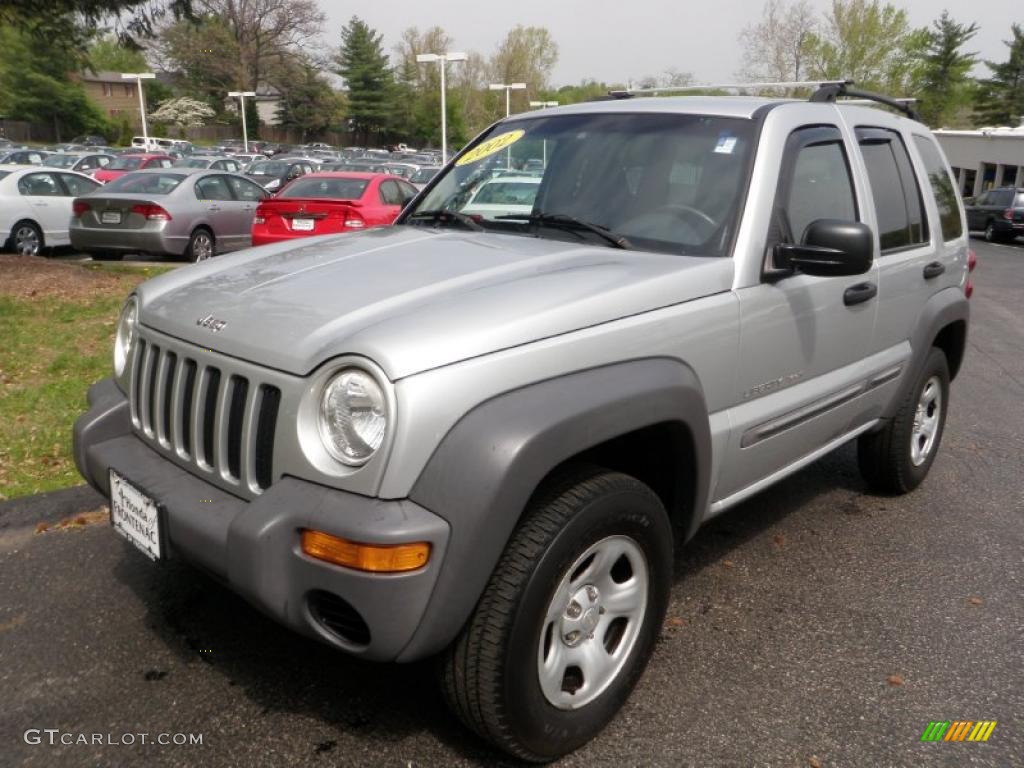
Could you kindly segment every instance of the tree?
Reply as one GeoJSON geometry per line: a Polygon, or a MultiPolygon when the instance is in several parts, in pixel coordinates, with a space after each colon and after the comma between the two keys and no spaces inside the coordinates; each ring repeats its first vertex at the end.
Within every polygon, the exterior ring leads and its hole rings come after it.
{"type": "Polygon", "coordinates": [[[288,87],[282,90],[282,96],[277,115],[279,124],[283,127],[294,131],[300,135],[300,141],[304,142],[338,125],[342,119],[343,100],[322,76],[318,68],[309,62],[304,62],[293,67],[288,87]]]}
{"type": "Polygon", "coordinates": [[[1024,118],[1024,24],[1013,24],[1011,28],[1012,39],[1004,42],[1010,50],[1009,58],[1004,63],[984,62],[992,73],[991,77],[979,83],[975,105],[976,116],[985,125],[1011,125],[1024,118]]]}
{"type": "Polygon", "coordinates": [[[831,9],[821,29],[808,35],[806,51],[809,75],[814,78],[833,80],[852,79],[859,88],[900,95],[918,78],[915,68],[920,65],[921,52],[927,43],[928,33],[926,29],[915,30],[910,27],[906,11],[879,0],[833,0],[831,9]]]}
{"type": "Polygon", "coordinates": [[[181,90],[194,95],[200,95],[219,112],[223,111],[223,104],[228,90],[252,90],[238,83],[238,65],[241,55],[237,42],[225,22],[217,15],[205,14],[190,21],[180,20],[165,27],[162,31],[154,52],[157,62],[163,70],[177,73],[178,78],[177,85],[181,90]]]}
{"type": "Polygon", "coordinates": [[[38,42],[31,34],[12,26],[0,28],[0,113],[14,119],[53,125],[58,142],[63,135],[84,132],[105,134],[112,131],[111,126],[95,104],[88,98],[80,82],[68,77],[68,73],[80,69],[81,57],[58,47],[48,51],[46,56],[39,56],[38,42]]]}
{"type": "Polygon", "coordinates": [[[922,53],[919,80],[915,92],[920,99],[919,110],[924,122],[934,127],[945,125],[958,109],[965,105],[971,97],[972,81],[969,74],[975,63],[976,54],[962,52],[963,46],[976,35],[978,24],[963,25],[953,21],[946,10],[934,23],[928,32],[926,45],[922,53]]]}
{"type": "Polygon", "coordinates": [[[155,123],[174,124],[181,132],[188,128],[200,127],[215,116],[215,111],[206,103],[187,96],[168,99],[157,109],[150,113],[150,119],[155,123]]]}
{"type": "Polygon", "coordinates": [[[814,9],[807,0],[794,0],[788,5],[785,0],[766,0],[760,21],[745,27],[739,35],[743,50],[742,68],[739,73],[742,78],[754,81],[798,81],[807,75],[806,68],[807,45],[811,36],[819,30],[819,24],[814,9]]]}
{"type": "Polygon", "coordinates": [[[348,116],[353,130],[361,137],[363,142],[369,143],[372,136],[379,140],[392,124],[395,84],[388,57],[382,50],[382,36],[354,15],[341,33],[341,44],[339,52],[335,58],[336,72],[344,79],[348,92],[348,116]]]}
{"type": "Polygon", "coordinates": [[[514,82],[525,82],[527,86],[526,94],[520,98],[527,99],[547,88],[550,75],[558,59],[558,47],[546,28],[518,25],[507,34],[490,60],[490,76],[493,82],[509,83],[514,82]]]}

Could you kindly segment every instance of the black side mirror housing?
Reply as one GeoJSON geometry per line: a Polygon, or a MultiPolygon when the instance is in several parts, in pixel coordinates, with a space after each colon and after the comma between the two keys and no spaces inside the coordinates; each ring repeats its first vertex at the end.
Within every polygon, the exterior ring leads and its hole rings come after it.
{"type": "Polygon", "coordinates": [[[777,244],[774,249],[774,263],[777,268],[795,270],[809,275],[826,277],[859,275],[867,272],[873,264],[873,233],[867,225],[859,222],[831,219],[820,219],[809,224],[804,233],[802,244],[777,244]]]}

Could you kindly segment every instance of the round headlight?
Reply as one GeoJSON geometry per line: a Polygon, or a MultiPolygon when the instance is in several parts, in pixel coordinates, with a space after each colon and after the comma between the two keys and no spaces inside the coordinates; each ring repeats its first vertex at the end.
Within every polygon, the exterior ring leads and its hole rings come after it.
{"type": "Polygon", "coordinates": [[[328,381],[321,396],[318,422],[321,438],[327,451],[336,459],[346,464],[356,466],[365,463],[382,444],[387,424],[387,403],[384,392],[375,379],[368,373],[359,369],[350,368],[342,371],[328,381]]]}
{"type": "Polygon", "coordinates": [[[116,377],[120,377],[124,372],[135,337],[135,327],[137,319],[137,302],[135,298],[130,298],[124,307],[120,315],[117,328],[114,347],[114,371],[116,377]]]}

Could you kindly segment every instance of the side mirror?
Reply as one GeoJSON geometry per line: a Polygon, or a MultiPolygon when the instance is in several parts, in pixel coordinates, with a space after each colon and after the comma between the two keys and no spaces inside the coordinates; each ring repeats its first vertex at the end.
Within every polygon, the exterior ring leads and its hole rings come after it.
{"type": "Polygon", "coordinates": [[[873,235],[868,225],[858,222],[830,219],[820,219],[810,223],[804,233],[802,244],[776,244],[774,251],[775,267],[796,270],[809,275],[826,277],[860,275],[871,269],[873,258],[873,235]]]}

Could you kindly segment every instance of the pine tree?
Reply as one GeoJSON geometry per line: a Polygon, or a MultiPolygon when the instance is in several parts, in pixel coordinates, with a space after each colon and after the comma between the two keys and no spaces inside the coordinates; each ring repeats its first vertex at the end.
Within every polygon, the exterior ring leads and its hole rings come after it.
{"type": "Polygon", "coordinates": [[[917,90],[921,102],[919,110],[926,123],[937,128],[943,126],[969,98],[971,85],[970,72],[975,63],[976,54],[962,52],[963,46],[974,37],[978,29],[978,24],[963,25],[953,21],[946,10],[929,30],[926,46],[921,55],[921,65],[920,78],[917,90]]]}
{"type": "Polygon", "coordinates": [[[1024,116],[1024,25],[1012,24],[1013,39],[1004,43],[1011,49],[1008,59],[1004,63],[985,62],[992,72],[992,78],[980,81],[975,104],[975,114],[982,125],[1016,125],[1024,116]]]}
{"type": "Polygon", "coordinates": [[[353,16],[341,33],[341,45],[339,54],[335,59],[337,66],[336,72],[344,79],[348,90],[348,115],[353,129],[364,143],[378,142],[394,119],[395,109],[394,105],[395,95],[394,78],[389,66],[388,56],[382,50],[382,36],[357,17],[353,16]]]}

